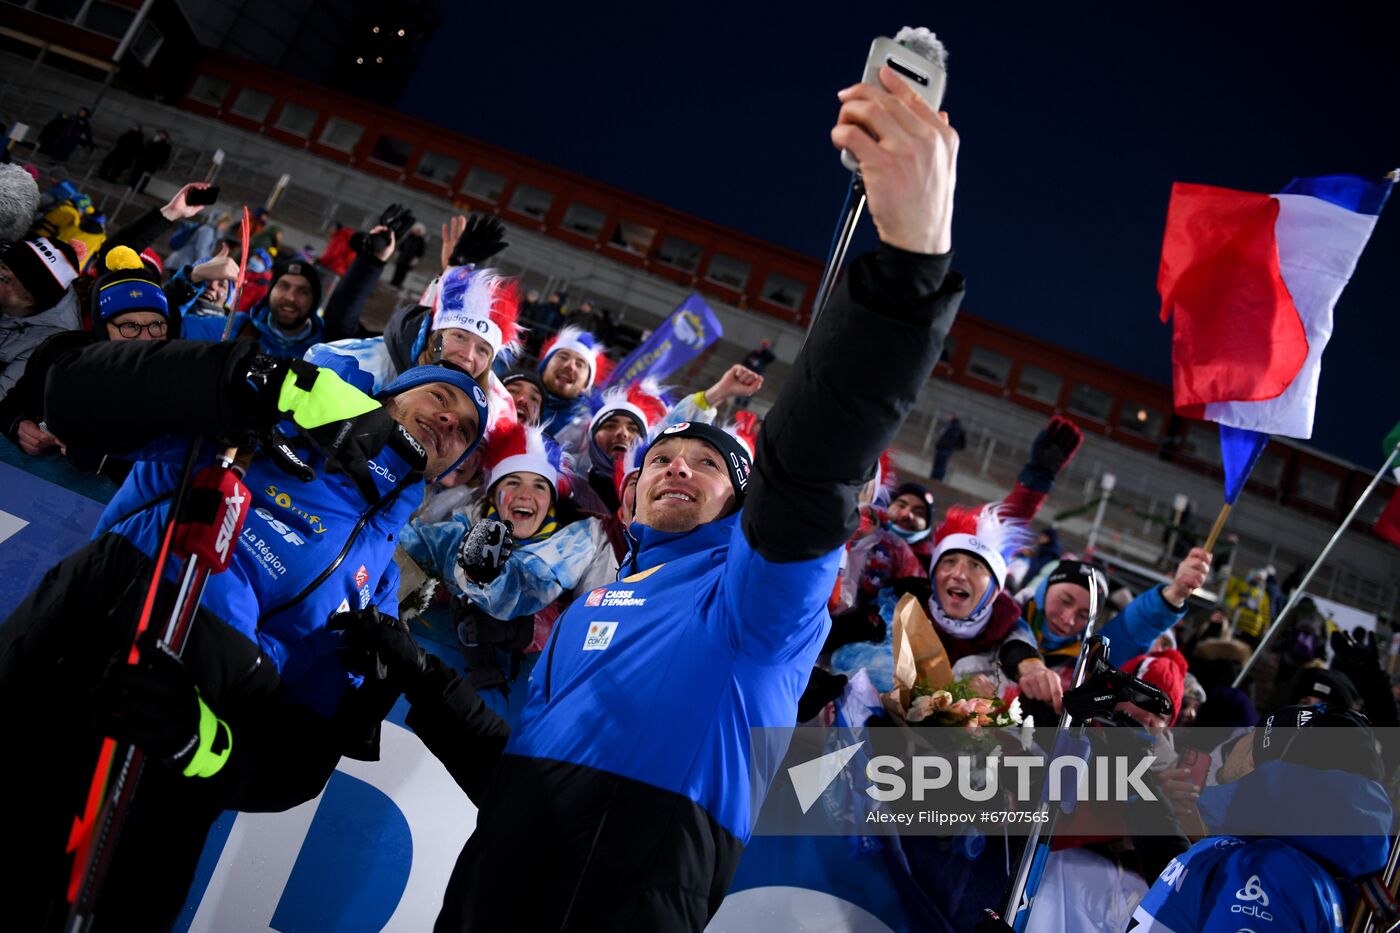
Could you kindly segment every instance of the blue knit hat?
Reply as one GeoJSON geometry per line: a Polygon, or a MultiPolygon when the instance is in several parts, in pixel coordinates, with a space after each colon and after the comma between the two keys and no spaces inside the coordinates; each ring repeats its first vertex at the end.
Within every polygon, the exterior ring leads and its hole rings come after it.
{"type": "Polygon", "coordinates": [[[441,474],[445,476],[459,467],[479,444],[486,430],[489,406],[486,393],[476,381],[461,368],[450,362],[410,368],[386,385],[375,397],[382,399],[389,398],[416,387],[431,383],[444,383],[458,388],[470,399],[477,413],[477,432],[459,459],[441,474]]]}

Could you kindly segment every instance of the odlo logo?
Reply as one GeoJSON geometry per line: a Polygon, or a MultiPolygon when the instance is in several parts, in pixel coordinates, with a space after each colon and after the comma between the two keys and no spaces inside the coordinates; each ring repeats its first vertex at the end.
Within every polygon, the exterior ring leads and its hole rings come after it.
{"type": "Polygon", "coordinates": [[[387,469],[371,460],[367,462],[372,472],[383,477],[391,483],[397,482],[398,478],[387,469]]]}
{"type": "Polygon", "coordinates": [[[1251,903],[1242,904],[1236,903],[1231,906],[1231,912],[1271,922],[1275,917],[1265,909],[1269,904],[1269,898],[1262,888],[1258,875],[1251,875],[1243,888],[1237,891],[1235,896],[1238,901],[1257,901],[1258,905],[1251,903]]]}
{"type": "Polygon", "coordinates": [[[236,488],[232,495],[224,499],[225,509],[219,530],[215,540],[215,550],[221,560],[227,561],[232,540],[237,530],[240,521],[243,505],[247,497],[246,489],[240,484],[236,488]]]}

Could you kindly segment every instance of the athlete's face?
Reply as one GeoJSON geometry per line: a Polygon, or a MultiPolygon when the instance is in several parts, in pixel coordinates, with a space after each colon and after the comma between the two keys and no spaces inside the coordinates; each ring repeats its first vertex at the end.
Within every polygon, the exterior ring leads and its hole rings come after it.
{"type": "Polygon", "coordinates": [[[404,391],[392,399],[389,408],[391,414],[424,448],[427,454],[426,476],[431,479],[441,474],[455,463],[478,433],[478,415],[475,407],[462,390],[450,384],[434,382],[404,391]]]}
{"type": "Polygon", "coordinates": [[[689,437],[667,439],[654,445],[647,453],[636,491],[636,520],[661,532],[685,532],[725,515],[735,501],[733,488],[721,454],[704,441],[689,437]]]}

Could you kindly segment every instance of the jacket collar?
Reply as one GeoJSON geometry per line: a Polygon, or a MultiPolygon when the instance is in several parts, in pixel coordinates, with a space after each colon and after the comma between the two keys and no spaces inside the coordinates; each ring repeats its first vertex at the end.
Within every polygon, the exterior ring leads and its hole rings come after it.
{"type": "Polygon", "coordinates": [[[731,515],[703,524],[688,532],[662,532],[635,521],[627,528],[632,550],[623,562],[623,569],[629,574],[698,553],[726,546],[731,538],[741,512],[737,511],[731,515]]]}

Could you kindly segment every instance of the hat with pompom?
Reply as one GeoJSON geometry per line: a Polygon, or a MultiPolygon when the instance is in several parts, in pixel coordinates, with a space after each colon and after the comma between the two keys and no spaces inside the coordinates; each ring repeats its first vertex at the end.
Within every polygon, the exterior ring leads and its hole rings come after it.
{"type": "Polygon", "coordinates": [[[103,261],[106,270],[98,281],[94,294],[94,328],[126,313],[138,311],[156,312],[166,319],[169,337],[178,337],[179,315],[172,315],[157,272],[132,249],[126,246],[118,246],[108,251],[103,261]]]}

